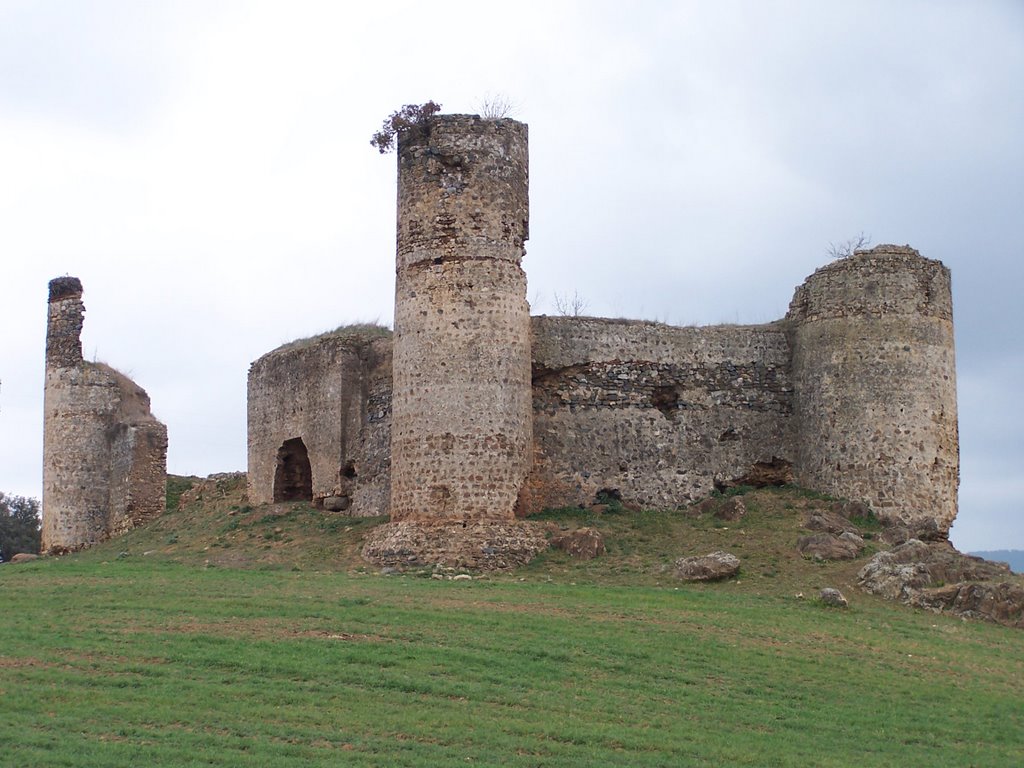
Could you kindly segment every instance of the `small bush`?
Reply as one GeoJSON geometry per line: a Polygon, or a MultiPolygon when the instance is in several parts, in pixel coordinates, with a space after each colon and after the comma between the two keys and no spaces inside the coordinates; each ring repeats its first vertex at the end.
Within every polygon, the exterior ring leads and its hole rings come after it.
{"type": "Polygon", "coordinates": [[[395,140],[399,133],[406,130],[421,128],[427,124],[432,116],[440,111],[441,106],[433,101],[429,101],[421,105],[405,105],[400,109],[392,113],[383,123],[381,130],[372,135],[370,142],[382,155],[395,148],[395,140]]]}

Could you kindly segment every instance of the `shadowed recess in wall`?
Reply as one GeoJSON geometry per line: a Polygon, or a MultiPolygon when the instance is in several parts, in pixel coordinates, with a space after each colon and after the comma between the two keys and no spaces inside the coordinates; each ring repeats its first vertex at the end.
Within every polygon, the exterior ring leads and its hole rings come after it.
{"type": "Polygon", "coordinates": [[[312,501],[312,474],[307,449],[301,438],[294,438],[285,441],[278,450],[274,482],[273,502],[312,501]]]}

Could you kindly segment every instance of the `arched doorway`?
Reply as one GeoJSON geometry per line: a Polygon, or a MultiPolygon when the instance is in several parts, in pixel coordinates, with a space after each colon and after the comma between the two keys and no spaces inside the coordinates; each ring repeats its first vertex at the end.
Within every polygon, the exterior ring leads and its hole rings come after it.
{"type": "Polygon", "coordinates": [[[285,441],[278,450],[277,454],[273,493],[273,502],[312,501],[312,482],[311,469],[307,450],[301,438],[294,438],[285,441]]]}

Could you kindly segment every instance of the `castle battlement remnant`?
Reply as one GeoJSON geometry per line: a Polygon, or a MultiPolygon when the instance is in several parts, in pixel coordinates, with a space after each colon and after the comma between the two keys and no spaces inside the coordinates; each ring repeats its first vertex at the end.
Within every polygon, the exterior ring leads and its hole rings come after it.
{"type": "Polygon", "coordinates": [[[395,336],[344,329],[280,348],[254,362],[249,375],[249,493],[254,502],[298,497],[352,515],[390,515],[364,548],[364,556],[381,565],[452,564],[498,568],[522,562],[545,543],[535,530],[516,519],[549,507],[584,505],[609,496],[639,507],[680,508],[730,484],[797,484],[869,504],[882,521],[948,530],[956,514],[959,465],[950,277],[947,268],[905,246],[880,245],[822,267],[797,288],[786,318],[760,326],[675,327],[652,322],[580,317],[529,317],[521,259],[528,234],[527,127],[517,121],[442,114],[399,132],[395,336]]]}
{"type": "Polygon", "coordinates": [[[148,395],[127,377],[105,364],[83,361],[80,337],[83,324],[82,284],[76,277],[59,277],[50,282],[49,289],[44,406],[44,444],[42,518],[42,550],[63,552],[91,545],[123,532],[162,512],[165,501],[167,428],[151,415],[148,395]]]}

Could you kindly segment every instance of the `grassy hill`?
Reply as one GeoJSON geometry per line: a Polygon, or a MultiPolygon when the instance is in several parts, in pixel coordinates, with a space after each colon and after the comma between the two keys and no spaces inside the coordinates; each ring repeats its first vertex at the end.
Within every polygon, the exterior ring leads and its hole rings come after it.
{"type": "Polygon", "coordinates": [[[238,481],[227,478],[188,493],[181,508],[121,539],[74,556],[0,568],[0,765],[69,766],[349,766],[1011,766],[1024,759],[1024,716],[1019,697],[1024,675],[1024,638],[1020,631],[908,609],[855,591],[853,577],[863,561],[821,565],[793,554],[805,511],[828,501],[796,491],[759,491],[745,496],[749,515],[737,524],[673,513],[561,510],[543,515],[552,526],[592,525],[606,536],[608,553],[585,563],[551,551],[520,571],[453,581],[448,572],[382,575],[358,559],[360,537],[380,520],[350,520],[301,505],[246,506],[238,481]],[[675,557],[726,548],[744,559],[739,579],[715,585],[680,584],[666,568],[675,557]],[[813,598],[823,586],[839,587],[852,602],[848,610],[829,609],[813,598]]]}

